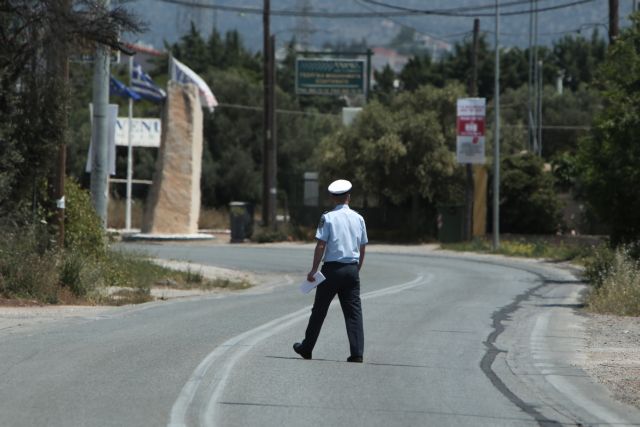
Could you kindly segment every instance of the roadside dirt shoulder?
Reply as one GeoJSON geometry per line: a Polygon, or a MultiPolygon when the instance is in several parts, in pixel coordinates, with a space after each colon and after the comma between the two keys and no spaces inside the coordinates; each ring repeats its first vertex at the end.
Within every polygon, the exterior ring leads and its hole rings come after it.
{"type": "Polygon", "coordinates": [[[62,319],[92,317],[113,311],[117,307],[99,306],[42,306],[32,305],[30,306],[0,306],[0,336],[6,334],[10,334],[19,330],[23,331],[32,327],[53,322],[62,319]]]}
{"type": "Polygon", "coordinates": [[[617,400],[640,408],[640,317],[621,317],[588,313],[586,326],[588,335],[587,346],[587,354],[579,366],[598,382],[606,386],[617,400]]]}

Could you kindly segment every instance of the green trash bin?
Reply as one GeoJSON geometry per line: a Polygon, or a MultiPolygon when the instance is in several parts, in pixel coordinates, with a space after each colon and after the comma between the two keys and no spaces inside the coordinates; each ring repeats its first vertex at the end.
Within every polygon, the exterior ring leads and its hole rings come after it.
{"type": "Polygon", "coordinates": [[[251,236],[253,229],[253,206],[247,202],[234,201],[229,204],[231,237],[231,243],[240,243],[251,236]]]}
{"type": "Polygon", "coordinates": [[[438,240],[442,243],[454,243],[463,241],[464,233],[465,209],[465,205],[450,205],[446,206],[439,206],[438,209],[437,223],[438,229],[438,240]]]}

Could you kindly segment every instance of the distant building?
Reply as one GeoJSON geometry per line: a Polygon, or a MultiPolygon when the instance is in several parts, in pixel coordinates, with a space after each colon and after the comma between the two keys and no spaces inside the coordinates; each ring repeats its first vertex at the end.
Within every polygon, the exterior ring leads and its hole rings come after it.
{"type": "Polygon", "coordinates": [[[451,52],[453,48],[452,44],[447,42],[443,40],[432,37],[425,34],[421,34],[416,36],[416,42],[422,45],[422,47],[428,51],[434,60],[440,59],[444,54],[451,52]]]}
{"type": "MultiPolygon", "coordinates": [[[[167,52],[158,50],[150,45],[142,43],[122,43],[125,47],[135,52],[134,58],[134,62],[142,66],[143,70],[148,71],[152,69],[157,65],[155,61],[159,58],[167,55],[167,52]]],[[[123,64],[128,64],[129,56],[125,54],[121,54],[120,63],[123,64]]]]}
{"type": "Polygon", "coordinates": [[[373,54],[372,59],[372,68],[379,71],[383,69],[388,65],[394,72],[399,73],[409,61],[410,56],[403,55],[392,49],[383,47],[372,47],[373,54]]]}

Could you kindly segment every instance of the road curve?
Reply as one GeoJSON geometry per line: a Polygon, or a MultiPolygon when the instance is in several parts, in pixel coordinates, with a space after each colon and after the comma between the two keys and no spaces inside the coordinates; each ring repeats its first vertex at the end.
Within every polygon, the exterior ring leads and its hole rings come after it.
{"type": "Polygon", "coordinates": [[[13,426],[126,425],[210,426],[431,425],[632,425],[640,419],[636,410],[613,402],[603,389],[591,383],[585,375],[570,364],[584,339],[575,306],[581,285],[565,270],[537,263],[437,254],[384,253],[371,246],[362,275],[363,308],[365,323],[365,364],[347,364],[348,344],[339,305],[331,309],[311,361],[301,360],[291,349],[291,343],[302,338],[313,297],[299,293],[295,287],[310,265],[312,249],[308,246],[253,246],[163,244],[149,246],[126,244],[124,250],[145,250],[155,256],[231,268],[284,277],[278,287],[223,296],[157,303],[122,309],[92,318],[74,319],[0,337],[0,424],[13,426]]]}

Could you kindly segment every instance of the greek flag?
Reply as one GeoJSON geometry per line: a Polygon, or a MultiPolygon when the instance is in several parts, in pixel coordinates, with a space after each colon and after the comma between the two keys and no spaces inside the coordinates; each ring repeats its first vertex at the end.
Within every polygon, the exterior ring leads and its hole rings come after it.
{"type": "Polygon", "coordinates": [[[205,81],[192,70],[184,64],[172,57],[171,56],[169,65],[170,71],[170,79],[183,84],[190,83],[195,84],[198,88],[202,105],[207,107],[212,113],[218,103],[213,93],[205,81]]]}
{"type": "Polygon", "coordinates": [[[131,98],[135,101],[140,100],[141,97],[136,91],[132,90],[124,84],[115,78],[110,76],[110,82],[109,86],[110,90],[110,94],[127,98],[131,98]]]}
{"type": "Polygon", "coordinates": [[[133,67],[131,79],[131,86],[133,90],[143,98],[150,101],[160,103],[166,98],[166,92],[159,87],[155,85],[150,76],[143,71],[141,65],[137,64],[133,67]]]}

